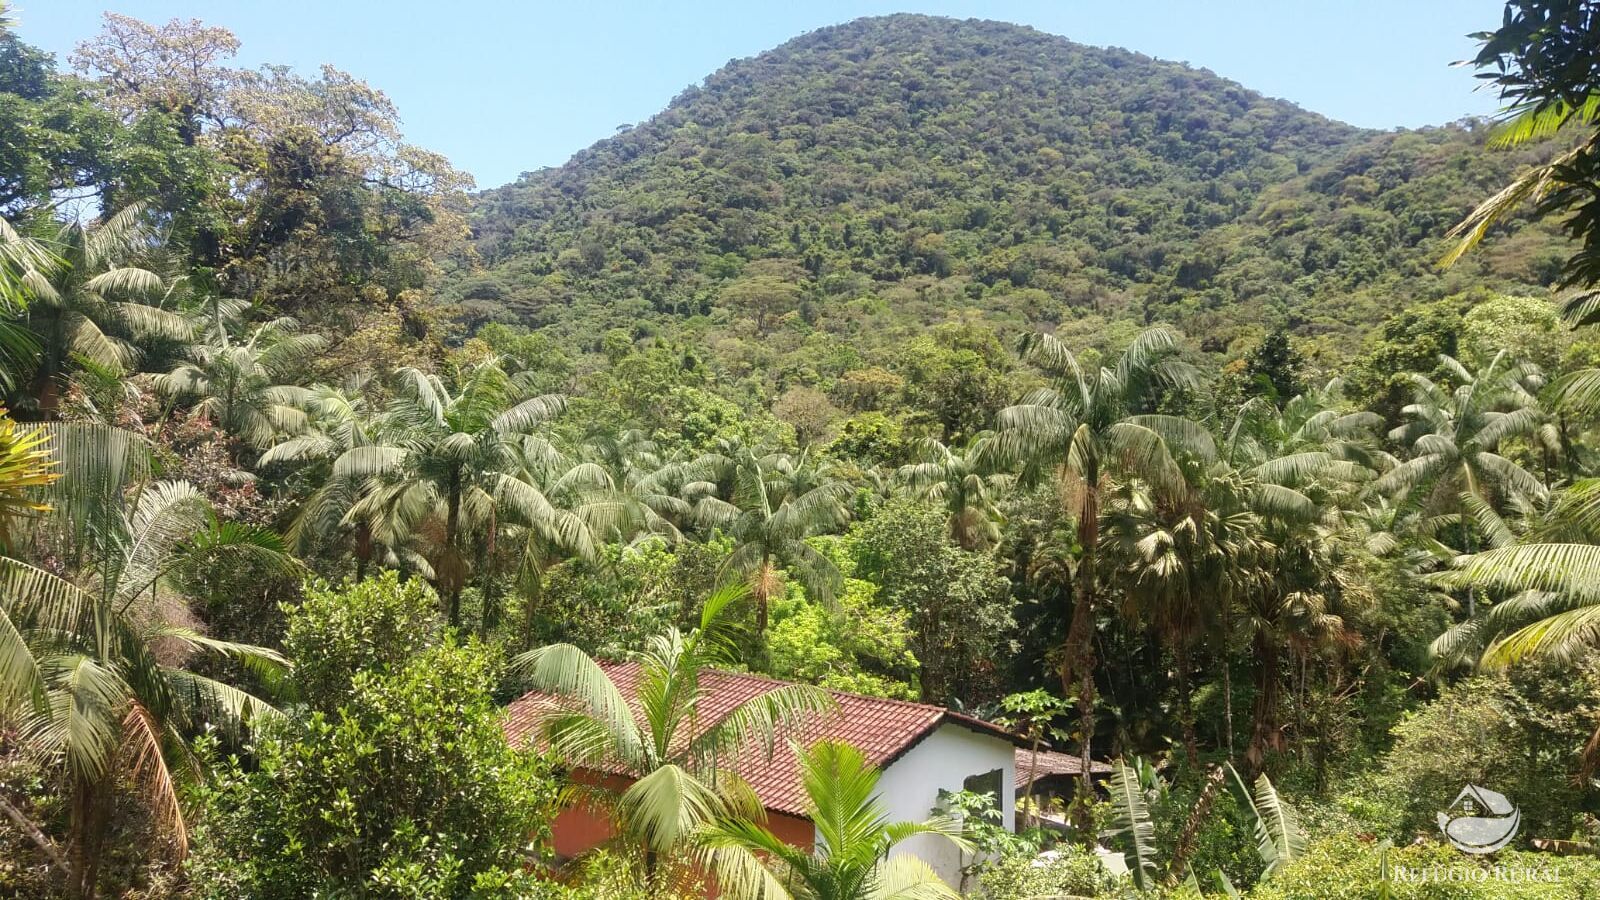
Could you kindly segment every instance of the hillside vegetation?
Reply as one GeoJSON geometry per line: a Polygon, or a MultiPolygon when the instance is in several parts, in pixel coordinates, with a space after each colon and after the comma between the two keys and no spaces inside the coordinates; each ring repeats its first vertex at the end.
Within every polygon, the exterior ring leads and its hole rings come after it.
{"type": "Polygon", "coordinates": [[[1093,48],[1015,25],[900,15],[822,29],[717,71],[646,122],[593,146],[558,168],[541,170],[477,197],[472,223],[487,272],[460,276],[448,289],[470,316],[548,328],[579,348],[595,350],[606,328],[710,334],[722,359],[756,356],[768,380],[835,377],[839,372],[796,373],[818,343],[839,342],[869,356],[930,325],[954,319],[987,324],[1005,334],[1042,326],[1091,340],[1112,323],[1173,322],[1217,353],[1279,325],[1311,339],[1311,352],[1348,353],[1386,312],[1413,299],[1436,298],[1475,285],[1524,289],[1550,284],[1563,256],[1548,228],[1516,228],[1446,275],[1436,269],[1444,231],[1530,160],[1549,156],[1549,147],[1486,153],[1485,128],[1471,123],[1391,134],[1360,130],[1263,96],[1213,74],[1122,50],[1093,48]]]}

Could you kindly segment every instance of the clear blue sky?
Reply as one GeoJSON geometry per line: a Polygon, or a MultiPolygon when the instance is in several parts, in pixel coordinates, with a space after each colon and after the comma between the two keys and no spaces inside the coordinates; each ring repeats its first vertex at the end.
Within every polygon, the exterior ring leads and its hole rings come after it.
{"type": "Polygon", "coordinates": [[[386,91],[400,107],[408,140],[447,155],[485,188],[507,182],[523,171],[561,163],[576,150],[657,112],[678,92],[733,59],[753,55],[806,31],[863,16],[905,11],[1022,23],[1087,44],[1117,46],[1214,70],[1253,89],[1353,124],[1381,128],[1438,124],[1496,109],[1493,96],[1476,88],[1469,71],[1448,66],[1472,54],[1474,44],[1464,35],[1496,26],[1502,5],[1494,0],[1006,0],[959,2],[952,0],[817,0],[700,2],[480,0],[16,0],[23,38],[64,58],[74,45],[97,30],[101,12],[109,9],[150,21],[193,17],[230,28],[242,39],[241,64],[284,63],[308,72],[326,61],[386,91]]]}

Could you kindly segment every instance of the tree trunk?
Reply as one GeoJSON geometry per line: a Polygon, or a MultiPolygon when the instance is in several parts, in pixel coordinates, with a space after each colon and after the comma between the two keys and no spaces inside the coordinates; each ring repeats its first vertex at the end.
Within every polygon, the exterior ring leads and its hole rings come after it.
{"type": "Polygon", "coordinates": [[[16,825],[60,870],[65,880],[69,885],[76,884],[76,879],[73,868],[59,847],[42,830],[17,808],[0,796],[0,811],[16,825]]]}
{"type": "Polygon", "coordinates": [[[1198,746],[1189,680],[1190,664],[1188,649],[1186,642],[1179,638],[1173,641],[1179,698],[1178,711],[1187,760],[1191,767],[1199,769],[1198,746]]]}
{"type": "Polygon", "coordinates": [[[438,573],[447,580],[447,621],[450,626],[455,627],[460,625],[460,598],[465,566],[457,545],[461,496],[460,471],[452,471],[448,485],[449,490],[445,536],[445,555],[449,573],[438,573]]]}
{"type": "Polygon", "coordinates": [[[371,530],[369,524],[363,523],[356,527],[355,542],[356,570],[355,579],[358,583],[365,580],[367,570],[373,551],[373,546],[371,530]]]}
{"type": "Polygon", "coordinates": [[[756,626],[757,637],[764,638],[769,619],[769,606],[771,590],[771,580],[774,576],[769,554],[764,554],[760,562],[752,588],[752,595],[755,602],[756,626]]]}
{"type": "Polygon", "coordinates": [[[55,373],[56,366],[41,362],[39,371],[34,380],[31,390],[32,395],[36,398],[37,417],[42,421],[52,421],[58,418],[57,413],[60,401],[61,387],[55,373]]]}
{"type": "Polygon", "coordinates": [[[1262,771],[1267,752],[1282,749],[1282,736],[1278,726],[1281,686],[1278,645],[1265,630],[1258,632],[1254,641],[1257,670],[1256,696],[1254,705],[1251,741],[1245,759],[1248,777],[1252,781],[1262,771]]]}
{"type": "Polygon", "coordinates": [[[523,649],[532,649],[535,624],[543,593],[543,574],[548,566],[548,560],[542,548],[530,547],[524,552],[536,554],[534,565],[529,576],[524,579],[518,579],[524,584],[522,637],[523,649]]]}
{"type": "Polygon", "coordinates": [[[1082,557],[1079,564],[1074,608],[1064,649],[1062,668],[1063,692],[1069,696],[1076,692],[1076,708],[1080,722],[1080,781],[1072,806],[1072,821],[1078,840],[1088,844],[1095,840],[1091,806],[1095,796],[1091,775],[1093,738],[1096,728],[1093,636],[1095,619],[1098,535],[1098,470],[1091,460],[1084,473],[1083,494],[1077,530],[1082,557]]]}
{"type": "Polygon", "coordinates": [[[1170,886],[1177,886],[1195,849],[1200,829],[1205,823],[1224,778],[1224,768],[1215,765],[1207,775],[1200,794],[1196,800],[1177,839],[1169,865],[1166,883],[1170,886]]]}
{"type": "Polygon", "coordinates": [[[72,804],[71,847],[73,878],[73,892],[82,900],[93,900],[97,891],[98,870],[108,819],[110,777],[95,782],[75,776],[72,804]]]}
{"type": "Polygon", "coordinates": [[[479,634],[485,636],[499,625],[500,617],[500,596],[494,563],[493,543],[486,543],[486,547],[492,548],[485,552],[480,583],[483,600],[483,606],[479,634]]]}
{"type": "MultiPolygon", "coordinates": [[[[1042,738],[1040,734],[1036,733],[1032,742],[1029,765],[1026,778],[1023,802],[1024,815],[1033,816],[1037,822],[1037,815],[1033,808],[1033,795],[1037,774],[1037,758],[1042,738]]],[[[1018,821],[1016,830],[1021,831],[1024,823],[1018,821]]],[[[1037,731],[1042,732],[1044,727],[1040,727],[1037,731]]]]}
{"type": "Polygon", "coordinates": [[[1232,597],[1225,597],[1223,601],[1222,614],[1222,635],[1220,655],[1224,710],[1224,742],[1228,760],[1231,765],[1235,760],[1233,700],[1231,674],[1232,604],[1232,597]]]}

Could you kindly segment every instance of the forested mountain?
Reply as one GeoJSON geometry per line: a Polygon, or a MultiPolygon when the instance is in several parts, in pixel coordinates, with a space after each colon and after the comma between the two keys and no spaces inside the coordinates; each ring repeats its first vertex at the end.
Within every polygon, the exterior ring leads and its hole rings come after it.
{"type": "Polygon", "coordinates": [[[768,352],[797,349],[813,331],[839,335],[865,351],[949,317],[977,317],[1001,330],[1056,326],[1089,337],[1110,320],[1173,321],[1217,351],[1264,326],[1286,325],[1303,335],[1332,334],[1327,347],[1341,351],[1399,301],[1446,294],[1480,282],[1502,288],[1546,285],[1562,257],[1546,230],[1508,236],[1447,275],[1435,270],[1444,231],[1513,172],[1549,149],[1486,153],[1485,129],[1472,124],[1383,134],[1344,125],[1199,70],[1122,50],[1087,47],[1021,26],[898,14],[817,30],[760,56],[728,64],[650,120],[581,152],[563,167],[537,171],[479,197],[473,226],[489,273],[460,278],[451,290],[472,318],[515,319],[597,342],[606,327],[625,326],[640,336],[656,325],[690,321],[735,340],[762,337],[768,352]]]}

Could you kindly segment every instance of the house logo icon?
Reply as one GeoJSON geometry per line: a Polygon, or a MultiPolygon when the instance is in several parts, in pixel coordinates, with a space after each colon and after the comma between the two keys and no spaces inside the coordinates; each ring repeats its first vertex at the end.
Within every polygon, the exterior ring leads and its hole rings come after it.
{"type": "Polygon", "coordinates": [[[1441,830],[1452,845],[1464,852],[1472,854],[1488,854],[1503,848],[1515,837],[1520,825],[1520,810],[1502,794],[1470,783],[1457,796],[1447,809],[1438,813],[1436,819],[1441,830]]]}

